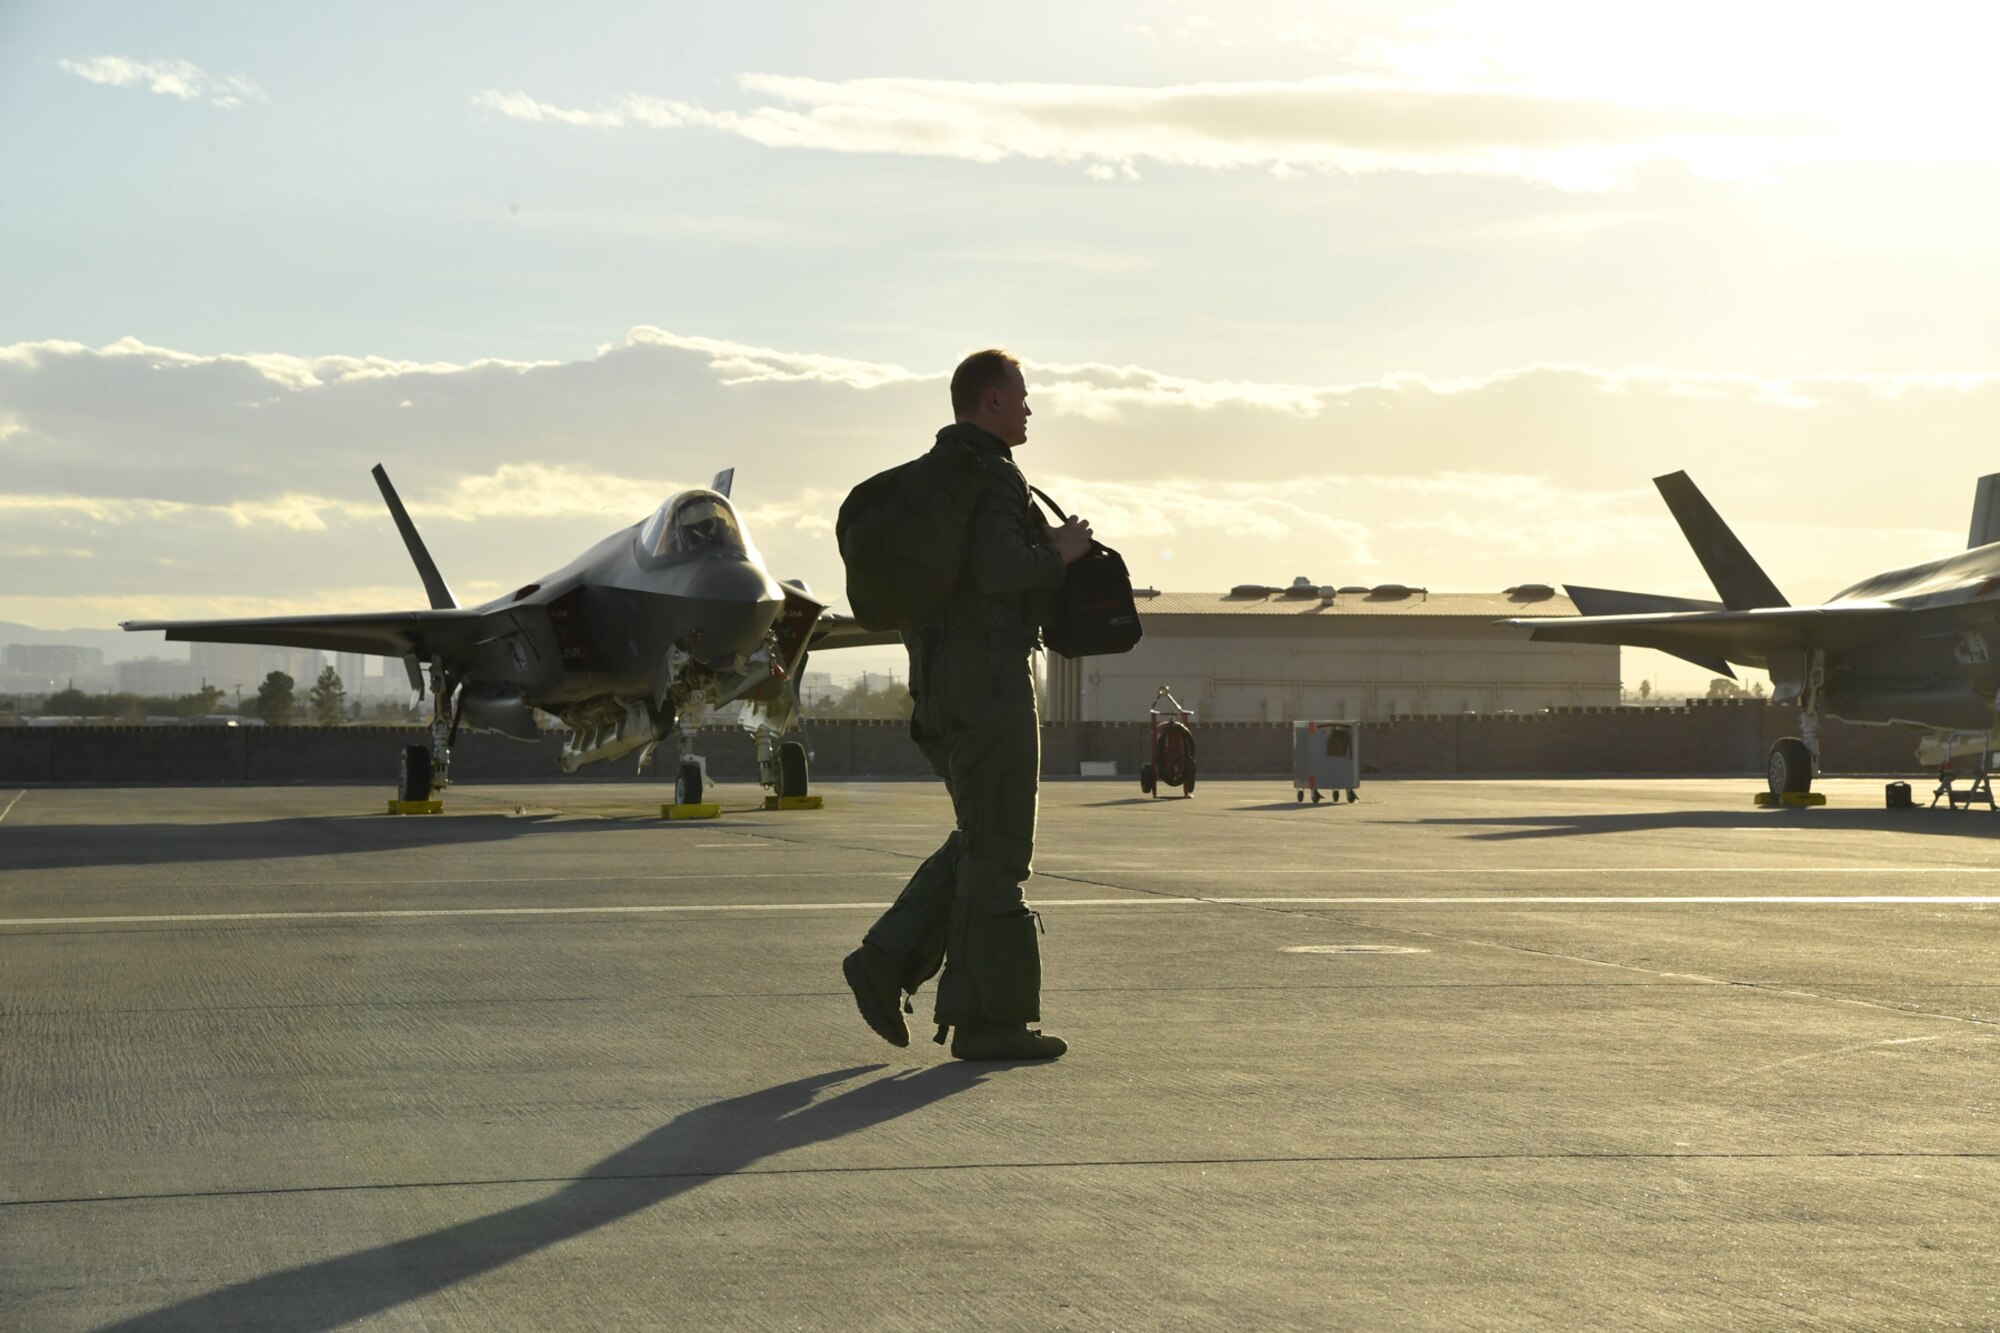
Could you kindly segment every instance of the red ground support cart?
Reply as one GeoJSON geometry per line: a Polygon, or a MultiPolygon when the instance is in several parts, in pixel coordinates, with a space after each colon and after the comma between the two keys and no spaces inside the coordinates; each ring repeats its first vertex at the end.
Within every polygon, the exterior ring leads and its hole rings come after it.
{"type": "Polygon", "coordinates": [[[1140,785],[1147,794],[1157,797],[1166,789],[1180,788],[1185,796],[1192,797],[1196,781],[1195,744],[1191,729],[1193,714],[1174,699],[1168,687],[1162,685],[1149,711],[1148,758],[1140,767],[1140,785]]]}

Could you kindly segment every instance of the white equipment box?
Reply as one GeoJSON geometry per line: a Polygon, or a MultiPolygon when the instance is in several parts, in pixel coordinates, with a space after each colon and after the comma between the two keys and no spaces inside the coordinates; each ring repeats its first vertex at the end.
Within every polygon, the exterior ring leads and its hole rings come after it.
{"type": "Polygon", "coordinates": [[[1293,757],[1294,783],[1298,800],[1303,802],[1308,791],[1316,804],[1328,795],[1337,802],[1343,790],[1349,803],[1356,801],[1360,775],[1359,722],[1334,720],[1330,721],[1294,721],[1293,726],[1293,757]]]}

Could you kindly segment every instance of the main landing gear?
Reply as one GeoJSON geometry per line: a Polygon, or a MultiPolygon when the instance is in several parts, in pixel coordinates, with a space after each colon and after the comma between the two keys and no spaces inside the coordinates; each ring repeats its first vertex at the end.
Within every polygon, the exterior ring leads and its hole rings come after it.
{"type": "Polygon", "coordinates": [[[1767,755],[1766,770],[1767,792],[1758,794],[1757,803],[1762,806],[1799,806],[1824,804],[1824,796],[1812,793],[1811,786],[1819,767],[1820,751],[1820,694],[1824,681],[1823,653],[1816,650],[1811,653],[1800,694],[1799,736],[1781,738],[1774,742],[1767,755]]]}
{"type": "Polygon", "coordinates": [[[777,752],[778,772],[777,793],[781,800],[807,796],[809,783],[809,765],[807,752],[802,742],[788,741],[780,745],[777,752]]]}
{"type": "Polygon", "coordinates": [[[432,799],[432,762],[428,746],[414,745],[403,748],[397,788],[397,799],[401,802],[426,801],[432,799]]]}
{"type": "Polygon", "coordinates": [[[1767,785],[1773,795],[1810,792],[1815,769],[1813,753],[1801,738],[1786,737],[1778,740],[1772,746],[1767,759],[1767,785]]]}
{"type": "Polygon", "coordinates": [[[705,761],[701,757],[683,753],[675,781],[674,804],[690,806],[702,804],[707,785],[705,761]]]}
{"type": "MultiPolygon", "coordinates": [[[[433,705],[429,744],[404,747],[398,773],[397,800],[403,803],[439,800],[450,784],[452,747],[463,715],[464,702],[459,691],[459,682],[447,675],[440,665],[432,663],[428,669],[433,705]]],[[[412,665],[412,682],[421,685],[422,679],[412,665]]]]}

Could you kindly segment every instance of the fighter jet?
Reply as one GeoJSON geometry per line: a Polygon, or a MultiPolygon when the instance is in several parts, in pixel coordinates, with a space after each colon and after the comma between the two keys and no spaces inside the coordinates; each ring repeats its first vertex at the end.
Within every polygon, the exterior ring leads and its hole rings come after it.
{"type": "Polygon", "coordinates": [[[535,709],[561,718],[569,730],[558,761],[563,772],[637,751],[642,772],[665,736],[678,730],[681,760],[675,791],[679,803],[701,802],[707,769],[695,746],[701,725],[727,705],[740,705],[740,724],[754,735],[761,783],[781,797],[805,796],[809,781],[807,748],[784,735],[797,723],[796,681],[810,649],[898,643],[896,634],[872,632],[827,609],[801,581],[781,581],[769,575],[729,498],[734,469],[668,499],[646,520],[608,536],[569,564],[480,607],[459,607],[382,467],[372,472],[429,596],[430,610],[227,620],[127,621],[127,631],[163,631],[168,640],[281,646],[402,658],[420,696],[427,676],[433,708],[429,743],[404,749],[398,788],[400,800],[428,800],[450,785],[452,749],[461,725],[536,740],[535,709]]]}
{"type": "Polygon", "coordinates": [[[2000,662],[1993,651],[2000,612],[2000,473],[1981,479],[1966,552],[1864,579],[1819,605],[1792,607],[1683,471],[1655,478],[1656,485],[1722,599],[1718,602],[1567,585],[1580,616],[1562,619],[1512,619],[1503,623],[1529,628],[1536,640],[1628,645],[1657,649],[1733,679],[1731,663],[1766,669],[1772,678],[1774,702],[1799,704],[1799,736],[1778,739],[1769,750],[1766,776],[1771,793],[1807,793],[1819,767],[1821,718],[1924,728],[1917,760],[1928,768],[1961,753],[1987,754],[1996,741],[1996,709],[2000,707],[2000,662]]]}

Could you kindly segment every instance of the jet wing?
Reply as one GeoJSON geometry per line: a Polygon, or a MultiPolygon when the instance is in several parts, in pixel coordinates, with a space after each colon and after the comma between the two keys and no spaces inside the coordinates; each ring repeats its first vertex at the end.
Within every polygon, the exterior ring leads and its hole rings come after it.
{"type": "Polygon", "coordinates": [[[808,644],[809,651],[833,648],[900,645],[902,641],[900,633],[892,630],[871,630],[864,627],[853,617],[825,611],[817,620],[808,644]]]}
{"type": "Polygon", "coordinates": [[[1838,605],[1544,618],[1518,618],[1500,622],[1530,630],[1534,640],[1622,645],[1657,649],[1706,666],[1728,661],[1762,668],[1774,652],[1808,645],[1837,651],[1870,642],[1907,625],[1917,612],[1887,603],[1855,603],[1838,605]]]}
{"type": "Polygon", "coordinates": [[[372,614],[336,614],[232,620],[156,620],[123,622],[122,628],[132,632],[161,631],[169,641],[248,644],[312,649],[387,657],[429,656],[462,657],[487,636],[486,613],[469,608],[372,614]]]}

